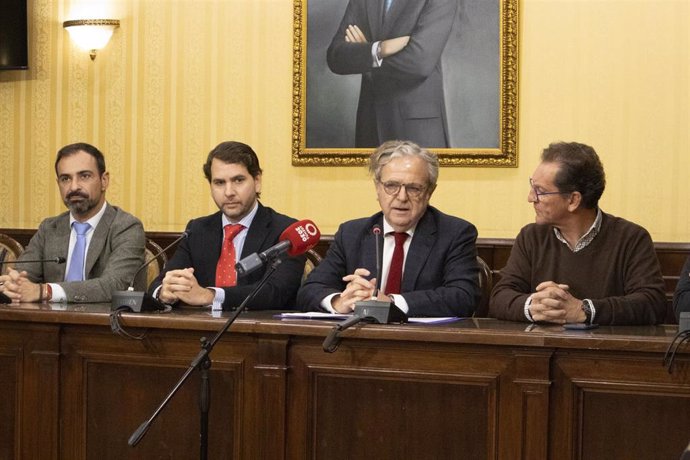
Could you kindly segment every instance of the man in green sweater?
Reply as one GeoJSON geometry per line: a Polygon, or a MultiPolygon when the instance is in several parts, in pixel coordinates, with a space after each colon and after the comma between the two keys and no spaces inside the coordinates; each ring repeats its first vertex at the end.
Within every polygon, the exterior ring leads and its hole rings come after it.
{"type": "Polygon", "coordinates": [[[605,188],[605,176],[602,164],[593,148],[584,144],[559,142],[549,145],[542,153],[541,161],[530,180],[529,202],[533,204],[536,215],[536,223],[525,226],[517,237],[506,265],[501,271],[501,278],[493,288],[488,315],[501,319],[521,321],[558,323],[639,324],[657,324],[665,319],[666,307],[663,279],[652,241],[648,232],[639,225],[602,212],[597,204],[605,188]]]}

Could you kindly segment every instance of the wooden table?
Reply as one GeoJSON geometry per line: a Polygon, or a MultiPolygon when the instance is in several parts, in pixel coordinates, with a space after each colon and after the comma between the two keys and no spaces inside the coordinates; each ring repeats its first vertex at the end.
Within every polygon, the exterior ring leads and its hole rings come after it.
{"type": "MultiPolygon", "coordinates": [[[[566,331],[556,326],[537,326],[486,319],[470,319],[442,325],[359,325],[345,332],[340,348],[332,354],[322,351],[322,342],[334,322],[275,319],[272,312],[243,313],[212,352],[209,459],[270,459],[648,459],[678,458],[690,441],[690,347],[681,347],[671,374],[661,365],[663,356],[678,326],[604,327],[590,331],[566,331]]],[[[29,305],[0,307],[0,459],[185,459],[199,458],[198,372],[194,374],[159,417],[138,446],[129,448],[126,440],[160,403],[199,351],[199,338],[212,336],[226,320],[197,309],[181,309],[165,314],[124,314],[122,323],[132,332],[148,334],[141,342],[112,334],[109,325],[109,305],[29,305]]]]}

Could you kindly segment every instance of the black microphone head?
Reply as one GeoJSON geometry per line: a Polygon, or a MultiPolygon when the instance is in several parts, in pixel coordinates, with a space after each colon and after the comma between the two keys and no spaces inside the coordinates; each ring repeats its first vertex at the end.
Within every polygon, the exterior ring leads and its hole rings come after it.
{"type": "Polygon", "coordinates": [[[377,224],[372,227],[372,233],[377,236],[381,234],[381,227],[377,224]]]}
{"type": "Polygon", "coordinates": [[[57,264],[61,264],[66,262],[66,258],[64,257],[57,257],[56,256],[55,261],[57,264]]]}

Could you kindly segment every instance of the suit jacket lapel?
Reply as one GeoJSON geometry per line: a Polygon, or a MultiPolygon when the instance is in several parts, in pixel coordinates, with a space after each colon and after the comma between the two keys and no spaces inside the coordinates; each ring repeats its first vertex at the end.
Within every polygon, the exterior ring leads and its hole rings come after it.
{"type": "Polygon", "coordinates": [[[384,0],[377,1],[367,1],[367,16],[369,21],[368,25],[372,35],[372,37],[367,37],[372,43],[380,39],[380,33],[383,27],[384,15],[384,0]]]}
{"type": "Polygon", "coordinates": [[[269,214],[263,206],[259,203],[257,211],[247,232],[240,259],[256,252],[260,252],[264,245],[266,239],[269,235],[269,233],[266,229],[270,227],[271,221],[269,214]]]}
{"type": "Polygon", "coordinates": [[[406,258],[401,288],[402,292],[411,291],[415,290],[416,282],[426,261],[431,253],[437,229],[436,225],[430,212],[427,210],[417,226],[406,258]]]}
{"type": "MultiPolygon", "coordinates": [[[[386,38],[391,38],[396,36],[392,32],[394,26],[402,12],[404,11],[405,7],[406,1],[402,0],[393,0],[393,1],[388,11],[383,17],[382,28],[382,32],[386,38]]],[[[383,9],[385,6],[382,6],[382,15],[383,13],[383,9]]],[[[385,0],[380,3],[384,4],[385,0]]]]}
{"type": "MultiPolygon", "coordinates": [[[[383,225],[383,214],[380,212],[375,215],[365,227],[360,249],[362,256],[362,266],[370,271],[371,274],[369,278],[375,278],[379,276],[377,272],[377,259],[381,262],[383,247],[383,237],[379,235],[379,253],[376,252],[376,236],[373,234],[372,229],[374,225],[379,225],[382,229],[383,225]]],[[[381,285],[381,280],[378,280],[378,285],[381,285]]]]}
{"type": "Polygon", "coordinates": [[[206,221],[202,231],[202,235],[200,239],[194,240],[201,243],[202,247],[189,247],[194,260],[197,256],[199,265],[205,265],[205,268],[198,270],[202,273],[208,273],[213,275],[210,280],[202,280],[210,285],[214,285],[216,268],[219,260],[224,236],[222,214],[220,211],[213,215],[213,218],[206,221]],[[193,254],[201,255],[200,257],[193,254]]]}
{"type": "MultiPolygon", "coordinates": [[[[54,237],[46,241],[47,246],[52,246],[56,248],[56,252],[59,256],[67,258],[69,250],[69,244],[71,232],[69,212],[66,212],[56,221],[54,237]]],[[[50,267],[57,272],[55,277],[49,276],[45,278],[63,280],[65,276],[67,263],[62,264],[48,264],[48,267],[50,267]]]]}
{"type": "Polygon", "coordinates": [[[103,252],[106,243],[110,228],[115,217],[116,213],[115,209],[107,203],[106,205],[106,209],[96,228],[95,229],[89,245],[85,263],[85,274],[87,279],[91,279],[90,274],[99,257],[103,252]]]}

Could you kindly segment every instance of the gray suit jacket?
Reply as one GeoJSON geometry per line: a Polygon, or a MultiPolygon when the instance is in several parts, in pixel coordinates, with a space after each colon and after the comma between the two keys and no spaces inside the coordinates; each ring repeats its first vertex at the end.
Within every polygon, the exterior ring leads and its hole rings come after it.
{"type": "Polygon", "coordinates": [[[458,6],[458,0],[394,0],[389,11],[383,15],[383,1],[359,0],[350,0],[340,25],[328,49],[327,60],[329,68],[336,74],[362,74],[362,78],[356,126],[356,147],[375,147],[388,140],[397,139],[408,139],[426,147],[444,148],[449,146],[448,140],[441,61],[441,57],[453,25],[458,6]],[[406,35],[411,36],[408,45],[397,54],[384,59],[381,68],[373,68],[372,63],[371,47],[374,42],[406,35]],[[344,40],[346,27],[355,23],[362,31],[370,43],[349,43],[344,40]]]}
{"type": "MultiPolygon", "coordinates": [[[[59,284],[65,291],[68,302],[76,302],[85,303],[110,301],[112,291],[126,289],[131,282],[137,269],[144,263],[145,237],[143,226],[139,219],[120,209],[106,204],[106,210],[94,232],[87,252],[85,272],[87,280],[78,282],[64,282],[66,264],[57,264],[53,262],[21,264],[21,269],[27,271],[29,279],[34,282],[59,284]]],[[[71,230],[69,211],[58,216],[45,219],[18,260],[50,259],[58,257],[67,257],[71,230]]],[[[145,270],[134,285],[140,290],[146,289],[145,270]]]]}

